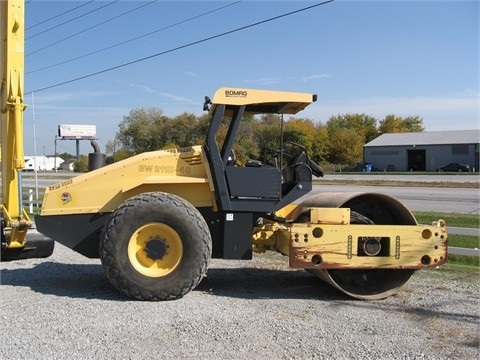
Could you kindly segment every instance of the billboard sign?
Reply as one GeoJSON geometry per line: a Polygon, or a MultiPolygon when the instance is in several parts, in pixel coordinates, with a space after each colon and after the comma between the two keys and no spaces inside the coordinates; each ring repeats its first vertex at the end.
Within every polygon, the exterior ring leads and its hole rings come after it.
{"type": "Polygon", "coordinates": [[[75,125],[59,124],[58,127],[58,135],[60,139],[87,139],[93,140],[91,139],[96,139],[96,125],[75,125]]]}

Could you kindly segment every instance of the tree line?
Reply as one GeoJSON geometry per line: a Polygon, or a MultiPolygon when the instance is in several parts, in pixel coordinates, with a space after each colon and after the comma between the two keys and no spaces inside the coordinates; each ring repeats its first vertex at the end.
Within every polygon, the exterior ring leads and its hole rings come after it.
{"type": "MultiPolygon", "coordinates": [[[[303,145],[312,159],[318,163],[345,164],[354,164],[363,160],[363,145],[385,133],[424,132],[423,119],[418,116],[401,117],[391,114],[379,120],[372,116],[363,114],[347,114],[331,116],[325,123],[306,118],[289,117],[283,121],[284,142],[293,142],[303,145]]],[[[210,120],[208,114],[198,116],[192,113],[184,113],[174,117],[165,116],[161,109],[155,107],[132,109],[119,124],[115,139],[107,141],[106,152],[110,162],[117,161],[144,152],[167,148],[184,147],[203,144],[210,120]]],[[[265,153],[279,148],[279,141],[281,130],[281,116],[274,114],[268,114],[260,116],[246,116],[241,123],[234,148],[238,162],[243,163],[248,159],[260,159],[265,153]]],[[[225,135],[226,125],[220,131],[219,136],[225,135]]]]}
{"type": "MultiPolygon", "coordinates": [[[[332,115],[326,122],[316,121],[312,119],[292,116],[283,120],[283,125],[281,128],[282,119],[280,115],[272,114],[257,116],[246,116],[241,123],[233,149],[240,164],[244,164],[247,159],[261,159],[268,153],[279,149],[281,132],[283,128],[283,143],[294,142],[300,144],[306,148],[310,157],[316,162],[323,165],[329,164],[351,166],[363,160],[363,145],[385,133],[424,132],[423,119],[418,116],[401,117],[391,114],[380,120],[368,114],[357,114],[332,115]]],[[[120,122],[114,139],[108,140],[106,144],[107,163],[115,162],[143,152],[203,144],[209,124],[210,118],[208,114],[198,116],[192,113],[185,113],[172,117],[166,116],[159,107],[132,109],[120,122]]],[[[224,136],[227,128],[226,124],[220,129],[219,136],[224,136]]],[[[86,167],[78,163],[76,167],[81,171],[86,167]]],[[[85,159],[79,161],[85,163],[85,159]]]]}

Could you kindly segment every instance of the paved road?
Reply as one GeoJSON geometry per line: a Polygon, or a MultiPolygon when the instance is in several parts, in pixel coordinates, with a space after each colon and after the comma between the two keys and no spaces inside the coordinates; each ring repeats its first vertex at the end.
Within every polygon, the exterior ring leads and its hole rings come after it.
{"type": "Polygon", "coordinates": [[[427,187],[401,187],[379,186],[361,186],[339,185],[314,185],[312,193],[333,192],[367,192],[384,193],[392,196],[401,201],[408,208],[413,211],[433,211],[437,212],[479,214],[480,212],[480,190],[471,188],[449,188],[427,187]]]}

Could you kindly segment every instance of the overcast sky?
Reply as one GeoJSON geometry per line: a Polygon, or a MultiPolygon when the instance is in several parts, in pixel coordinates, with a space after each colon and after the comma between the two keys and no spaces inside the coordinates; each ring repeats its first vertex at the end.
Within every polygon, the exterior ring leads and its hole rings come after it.
{"type": "MultiPolygon", "coordinates": [[[[318,101],[297,116],[323,122],[333,115],[349,113],[366,113],[380,120],[390,113],[401,116],[417,115],[422,117],[427,131],[479,129],[479,1],[336,1],[316,6],[321,1],[146,1],[134,0],[58,1],[26,0],[26,76],[25,147],[27,156],[34,153],[34,127],[37,155],[53,154],[58,124],[96,125],[102,151],[106,141],[114,138],[119,122],[134,108],[159,107],[168,117],[190,112],[201,115],[203,98],[223,86],[309,92],[318,94],[318,101]]],[[[58,141],[57,152],[75,153],[75,141],[58,141]]],[[[93,150],[87,141],[81,141],[81,153],[87,154],[93,150]]]]}

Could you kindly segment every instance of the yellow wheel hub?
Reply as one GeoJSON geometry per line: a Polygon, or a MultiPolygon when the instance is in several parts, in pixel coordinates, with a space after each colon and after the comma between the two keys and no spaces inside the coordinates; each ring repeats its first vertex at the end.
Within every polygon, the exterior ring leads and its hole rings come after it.
{"type": "Polygon", "coordinates": [[[137,229],[130,238],[128,245],[128,258],[133,267],[140,273],[149,277],[160,277],[165,276],[174,271],[181,261],[183,254],[183,247],[181,239],[177,232],[171,227],[165,224],[159,223],[148,223],[137,229]]]}

